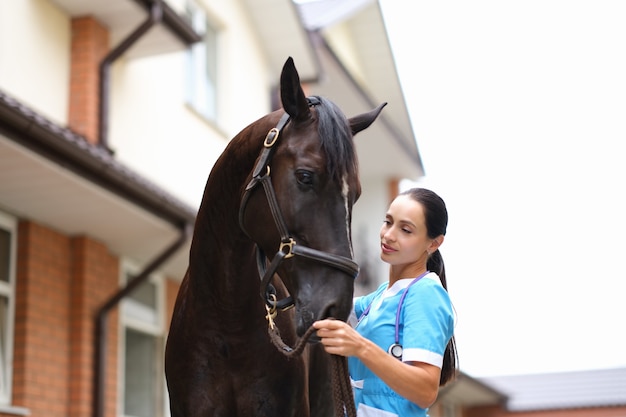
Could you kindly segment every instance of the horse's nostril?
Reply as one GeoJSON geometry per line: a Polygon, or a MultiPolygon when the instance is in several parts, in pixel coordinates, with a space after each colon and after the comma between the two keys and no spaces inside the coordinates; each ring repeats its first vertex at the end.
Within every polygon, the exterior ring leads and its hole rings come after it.
{"type": "Polygon", "coordinates": [[[331,305],[329,306],[328,306],[322,315],[322,319],[337,318],[336,309],[335,305],[331,305]]]}

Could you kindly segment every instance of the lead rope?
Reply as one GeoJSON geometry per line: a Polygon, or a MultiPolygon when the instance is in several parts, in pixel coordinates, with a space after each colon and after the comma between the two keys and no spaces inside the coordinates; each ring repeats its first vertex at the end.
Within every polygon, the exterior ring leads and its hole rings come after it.
{"type": "MultiPolygon", "coordinates": [[[[336,417],[356,417],[356,412],[348,370],[346,358],[340,355],[331,354],[332,364],[332,377],[333,395],[336,417]]],[[[300,355],[304,349],[306,342],[314,332],[316,330],[311,326],[297,343],[293,349],[284,343],[279,333],[278,327],[274,325],[273,320],[268,316],[269,323],[268,330],[270,338],[279,351],[288,357],[300,355]]]]}

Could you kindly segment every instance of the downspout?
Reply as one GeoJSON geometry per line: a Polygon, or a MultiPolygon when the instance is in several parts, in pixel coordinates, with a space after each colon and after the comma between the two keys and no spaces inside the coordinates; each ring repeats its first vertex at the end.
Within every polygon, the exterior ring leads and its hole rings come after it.
{"type": "MultiPolygon", "coordinates": [[[[160,266],[182,247],[189,237],[191,228],[187,223],[181,231],[179,238],[169,247],[144,268],[142,272],[135,277],[103,304],[97,312],[95,320],[93,394],[93,417],[104,417],[104,405],[106,378],[106,362],[108,313],[125,297],[141,284],[160,266]]],[[[108,128],[110,93],[110,75],[112,63],[122,55],[139,39],[150,29],[162,19],[163,11],[161,0],[155,0],[151,6],[149,17],[133,32],[115,48],[107,54],[100,65],[99,71],[100,75],[99,106],[99,146],[111,152],[108,143],[108,128]]]]}
{"type": "Polygon", "coordinates": [[[143,23],[114,49],[108,53],[101,63],[99,69],[100,77],[99,100],[99,146],[110,151],[108,144],[109,116],[110,88],[110,75],[112,63],[124,53],[140,38],[151,28],[162,20],[163,14],[162,0],[154,0],[151,6],[150,14],[147,20],[143,23]]]}
{"type": "Polygon", "coordinates": [[[143,271],[132,279],[122,288],[105,302],[96,314],[95,323],[95,340],[93,390],[93,417],[104,417],[104,404],[106,380],[106,369],[107,333],[108,314],[113,308],[117,306],[122,299],[128,295],[140,285],[160,266],[172,256],[184,245],[191,235],[193,230],[193,225],[187,223],[180,229],[180,235],[172,245],[167,248],[150,263],[145,267],[143,271]]]}

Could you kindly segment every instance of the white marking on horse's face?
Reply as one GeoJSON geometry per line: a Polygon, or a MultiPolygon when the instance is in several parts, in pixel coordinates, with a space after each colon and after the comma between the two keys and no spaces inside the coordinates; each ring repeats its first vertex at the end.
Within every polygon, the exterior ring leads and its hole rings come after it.
{"type": "Polygon", "coordinates": [[[349,242],[350,250],[351,257],[354,258],[354,254],[352,244],[350,237],[350,228],[349,195],[349,186],[347,174],[344,174],[342,181],[342,194],[344,201],[345,212],[345,216],[347,240],[349,242]]]}

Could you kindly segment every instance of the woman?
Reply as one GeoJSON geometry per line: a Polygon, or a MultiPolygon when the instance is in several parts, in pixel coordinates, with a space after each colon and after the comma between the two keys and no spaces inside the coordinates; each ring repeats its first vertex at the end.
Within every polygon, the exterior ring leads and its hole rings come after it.
{"type": "Polygon", "coordinates": [[[390,205],[380,232],[381,248],[381,259],[389,265],[389,280],[368,296],[354,298],[354,312],[358,320],[354,328],[342,321],[329,319],[313,323],[327,353],[347,356],[353,388],[358,417],[427,416],[427,410],[436,400],[439,387],[453,378],[456,370],[456,352],[453,335],[454,319],[453,310],[447,291],[444,265],[439,249],[444,240],[448,217],[444,201],[432,191],[421,188],[414,188],[400,194],[390,205]]]}

